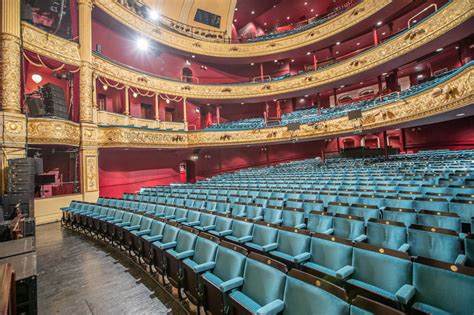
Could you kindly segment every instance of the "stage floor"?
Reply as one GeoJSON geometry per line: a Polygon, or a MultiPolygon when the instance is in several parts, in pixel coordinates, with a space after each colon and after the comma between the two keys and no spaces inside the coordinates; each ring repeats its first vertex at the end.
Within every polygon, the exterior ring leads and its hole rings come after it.
{"type": "Polygon", "coordinates": [[[179,305],[168,295],[147,275],[121,254],[81,235],[62,228],[59,223],[37,226],[38,287],[38,306],[39,314],[79,314],[83,315],[92,314],[178,314],[183,313],[179,305]]]}

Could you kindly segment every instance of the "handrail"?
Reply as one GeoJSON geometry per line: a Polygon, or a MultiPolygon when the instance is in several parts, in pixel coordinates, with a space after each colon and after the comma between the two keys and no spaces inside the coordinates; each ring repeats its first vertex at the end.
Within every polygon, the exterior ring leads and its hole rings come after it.
{"type": "Polygon", "coordinates": [[[252,81],[255,82],[261,82],[268,81],[272,80],[272,77],[269,75],[263,75],[265,76],[260,76],[254,77],[252,81]]]}
{"type": "Polygon", "coordinates": [[[412,20],[418,16],[425,12],[429,9],[434,6],[435,8],[435,12],[439,11],[438,10],[438,7],[436,3],[433,3],[422,10],[409,19],[408,22],[407,28],[410,29],[412,24],[411,23],[412,20]]]}
{"type": "Polygon", "coordinates": [[[16,297],[15,276],[15,272],[12,265],[9,262],[0,266],[0,315],[12,315],[16,314],[16,297]]]}

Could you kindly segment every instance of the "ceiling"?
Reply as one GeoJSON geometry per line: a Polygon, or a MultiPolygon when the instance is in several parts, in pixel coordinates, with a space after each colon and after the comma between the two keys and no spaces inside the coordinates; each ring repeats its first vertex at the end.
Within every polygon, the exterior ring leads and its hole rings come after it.
{"type": "MultiPolygon", "coordinates": [[[[234,18],[234,24],[237,31],[252,21],[268,32],[278,27],[302,21],[318,15],[322,15],[326,13],[328,9],[334,1],[329,0],[248,0],[238,0],[234,18]]],[[[338,2],[346,2],[344,1],[335,1],[338,2]]]]}

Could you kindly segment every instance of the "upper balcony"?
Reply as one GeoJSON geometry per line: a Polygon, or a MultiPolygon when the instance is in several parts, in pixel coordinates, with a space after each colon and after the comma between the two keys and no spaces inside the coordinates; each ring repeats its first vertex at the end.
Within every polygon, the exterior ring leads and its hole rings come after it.
{"type": "MultiPolygon", "coordinates": [[[[245,63],[256,62],[287,58],[295,54],[323,48],[334,42],[352,38],[355,34],[369,30],[380,21],[389,20],[419,5],[422,1],[399,0],[395,1],[385,0],[368,0],[350,1],[350,5],[331,13],[324,17],[303,21],[301,26],[293,25],[289,31],[250,39],[244,38],[230,39],[228,35],[222,33],[210,31],[206,32],[202,29],[182,24],[169,18],[151,19],[146,8],[142,6],[138,8],[124,4],[119,0],[96,0],[95,5],[99,9],[95,14],[95,18],[105,20],[111,17],[129,28],[142,34],[153,40],[170,48],[187,54],[194,55],[203,60],[215,62],[228,62],[245,63]]],[[[134,1],[126,1],[126,3],[134,3],[134,1]]]]}

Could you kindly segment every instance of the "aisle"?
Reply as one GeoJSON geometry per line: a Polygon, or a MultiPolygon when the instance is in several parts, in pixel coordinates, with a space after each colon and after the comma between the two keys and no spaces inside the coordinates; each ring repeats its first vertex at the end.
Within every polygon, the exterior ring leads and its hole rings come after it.
{"type": "Polygon", "coordinates": [[[37,226],[38,280],[38,304],[39,314],[65,314],[69,315],[76,314],[86,315],[91,314],[166,314],[170,313],[177,314],[181,311],[172,299],[160,290],[149,277],[121,255],[100,244],[73,232],[61,228],[59,223],[37,226]],[[175,311],[171,311],[173,307],[175,311]]]}

